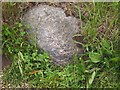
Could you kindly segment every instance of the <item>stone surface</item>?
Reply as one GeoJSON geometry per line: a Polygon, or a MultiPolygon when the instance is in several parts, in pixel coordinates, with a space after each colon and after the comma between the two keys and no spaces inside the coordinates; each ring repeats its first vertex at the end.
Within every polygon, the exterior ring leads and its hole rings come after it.
{"type": "Polygon", "coordinates": [[[74,43],[72,38],[73,36],[74,35],[79,32],[79,28],[78,25],[79,21],[75,18],[70,16],[68,17],[67,18],[63,10],[60,8],[44,5],[39,5],[41,6],[34,7],[30,10],[24,15],[24,23],[32,27],[31,28],[28,32],[32,37],[33,38],[31,42],[35,39],[34,37],[36,37],[37,48],[41,48],[45,51],[48,52],[54,63],[58,65],[62,65],[68,63],[70,61],[72,61],[73,55],[78,52],[78,48],[74,43]]]}

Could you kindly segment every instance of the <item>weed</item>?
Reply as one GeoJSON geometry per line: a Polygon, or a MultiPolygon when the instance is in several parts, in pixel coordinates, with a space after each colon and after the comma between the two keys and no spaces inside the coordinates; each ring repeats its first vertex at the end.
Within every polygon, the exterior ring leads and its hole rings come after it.
{"type": "MultiPolygon", "coordinates": [[[[117,87],[118,85],[118,76],[115,77],[115,75],[118,75],[118,71],[119,65],[118,63],[120,59],[118,50],[115,50],[119,47],[118,44],[119,39],[118,27],[114,26],[114,21],[117,25],[117,11],[113,10],[119,4],[115,3],[93,3],[94,8],[92,9],[91,10],[87,4],[86,7],[86,12],[88,12],[89,16],[89,18],[87,19],[85,27],[81,27],[84,28],[81,34],[82,35],[84,36],[84,39],[87,43],[81,45],[85,48],[86,48],[86,56],[90,59],[86,60],[86,59],[84,60],[88,62],[86,64],[88,65],[87,68],[89,72],[92,70],[90,78],[87,81],[87,87],[117,87]],[[104,28],[101,33],[100,31],[100,34],[98,29],[101,24],[106,23],[104,27],[108,27],[104,30],[104,28]],[[98,79],[100,76],[101,78],[103,73],[105,73],[107,74],[103,77],[107,78],[107,81],[103,79],[98,79]],[[107,12],[108,7],[112,9],[114,12],[108,11],[107,12]],[[104,85],[97,82],[103,82],[108,83],[108,85],[106,84],[104,85]],[[112,18],[112,19],[107,18],[108,16],[112,18]],[[103,20],[107,20],[108,21],[103,21],[103,20]],[[108,74],[109,72],[110,76],[108,74]],[[106,10],[104,9],[107,8],[106,10]],[[112,13],[114,14],[109,14],[112,13]],[[110,81],[113,80],[112,82],[110,81]],[[109,6],[107,7],[105,6],[109,6]],[[103,33],[104,31],[105,33],[103,33]],[[114,75],[113,73],[114,71],[114,75]],[[103,8],[100,8],[101,7],[103,8]],[[114,16],[111,16],[112,15],[114,16]],[[93,82],[94,81],[96,82],[93,82]],[[114,86],[115,85],[117,86],[114,86]]],[[[81,44],[79,41],[78,44],[81,44]]],[[[81,13],[80,16],[81,18],[81,13]]]]}

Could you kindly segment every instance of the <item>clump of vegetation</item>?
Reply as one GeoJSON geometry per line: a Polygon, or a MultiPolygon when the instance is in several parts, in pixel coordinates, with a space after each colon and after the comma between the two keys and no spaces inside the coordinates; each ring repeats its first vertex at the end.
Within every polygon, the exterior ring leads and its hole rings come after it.
{"type": "Polygon", "coordinates": [[[2,27],[2,34],[3,42],[2,40],[3,53],[5,53],[9,56],[12,61],[12,66],[11,64],[7,71],[6,69],[4,72],[3,79],[3,87],[24,87],[45,88],[96,88],[101,87],[101,88],[105,87],[110,88],[117,88],[120,86],[119,79],[120,60],[119,51],[119,44],[118,46],[119,41],[118,20],[118,13],[117,9],[118,7],[118,3],[83,3],[84,7],[84,14],[82,10],[81,12],[80,5],[81,3],[79,3],[75,6],[78,11],[77,15],[78,14],[80,18],[80,21],[84,21],[85,25],[80,24],[81,32],[81,33],[74,36],[79,37],[79,38],[83,37],[82,42],[78,40],[74,42],[80,45],[84,48],[86,52],[79,57],[80,56],[75,55],[73,64],[68,64],[68,65],[64,67],[60,66],[56,66],[52,64],[50,59],[48,53],[37,49],[36,45],[32,45],[28,42],[27,38],[28,34],[27,35],[26,30],[29,28],[25,26],[20,22],[16,22],[12,27],[7,24],[4,23],[2,27]]]}

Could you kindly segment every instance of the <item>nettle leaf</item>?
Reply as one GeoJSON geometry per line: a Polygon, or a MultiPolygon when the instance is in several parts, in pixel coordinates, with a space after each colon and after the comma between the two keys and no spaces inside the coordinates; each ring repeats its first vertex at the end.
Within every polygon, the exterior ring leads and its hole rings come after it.
{"type": "Polygon", "coordinates": [[[99,53],[95,52],[90,52],[89,55],[89,57],[93,63],[97,63],[101,61],[101,55],[99,53]]]}

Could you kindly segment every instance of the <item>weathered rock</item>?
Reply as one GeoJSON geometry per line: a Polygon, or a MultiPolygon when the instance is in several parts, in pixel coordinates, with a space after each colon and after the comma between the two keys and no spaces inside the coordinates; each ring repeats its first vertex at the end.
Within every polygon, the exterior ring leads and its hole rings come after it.
{"type": "Polygon", "coordinates": [[[79,32],[78,22],[80,22],[75,18],[70,16],[68,17],[67,18],[64,12],[61,8],[58,8],[50,6],[45,5],[41,5],[36,7],[35,7],[27,12],[24,16],[24,21],[26,24],[31,26],[31,29],[27,32],[31,33],[33,38],[34,38],[34,34],[36,36],[36,40],[37,46],[38,48],[42,48],[44,51],[48,52],[52,59],[55,64],[60,65],[66,64],[68,61],[72,61],[73,55],[78,52],[78,48],[74,43],[72,37],[72,36],[78,32],[79,32]]]}

